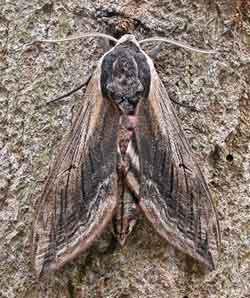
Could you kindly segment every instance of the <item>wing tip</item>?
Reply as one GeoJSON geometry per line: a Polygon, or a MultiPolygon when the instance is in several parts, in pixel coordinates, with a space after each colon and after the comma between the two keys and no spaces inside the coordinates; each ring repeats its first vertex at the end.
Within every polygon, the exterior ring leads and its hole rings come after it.
{"type": "Polygon", "coordinates": [[[158,234],[165,240],[180,251],[185,254],[189,256],[203,265],[210,271],[216,270],[219,255],[219,251],[218,246],[212,255],[209,249],[206,255],[203,251],[199,253],[197,249],[191,246],[193,245],[188,245],[188,242],[184,238],[182,239],[172,230],[168,230],[162,226],[159,219],[158,220],[153,210],[150,213],[149,208],[145,207],[143,203],[143,199],[141,199],[139,205],[141,209],[148,220],[153,226],[158,234]]]}
{"type": "Polygon", "coordinates": [[[112,219],[113,215],[116,205],[116,200],[114,196],[110,196],[110,199],[102,215],[99,219],[98,223],[95,223],[84,237],[79,237],[78,241],[72,246],[67,248],[62,252],[60,256],[53,256],[53,258],[46,260],[45,254],[41,255],[36,255],[34,263],[34,268],[36,275],[38,279],[42,278],[45,274],[49,274],[55,272],[59,270],[67,263],[78,257],[79,255],[88,249],[96,238],[98,238],[104,229],[112,219]]]}

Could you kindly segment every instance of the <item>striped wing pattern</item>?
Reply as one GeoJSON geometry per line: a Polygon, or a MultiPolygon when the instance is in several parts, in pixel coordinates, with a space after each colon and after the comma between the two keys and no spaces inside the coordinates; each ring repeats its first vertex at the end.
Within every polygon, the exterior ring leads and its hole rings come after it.
{"type": "Polygon", "coordinates": [[[152,65],[152,79],[150,93],[148,99],[138,107],[138,124],[137,132],[138,148],[140,160],[140,200],[139,204],[146,216],[160,235],[174,246],[206,265],[209,269],[213,269],[217,261],[220,239],[219,224],[211,196],[208,190],[207,185],[199,168],[194,159],[182,130],[179,124],[171,103],[164,87],[152,65]]]}
{"type": "Polygon", "coordinates": [[[46,183],[45,189],[38,204],[33,234],[33,242],[35,268],[38,276],[47,271],[54,271],[86,249],[101,232],[106,225],[111,219],[116,206],[117,192],[117,179],[116,168],[117,150],[116,146],[119,121],[119,113],[115,106],[101,95],[100,78],[100,69],[98,68],[88,86],[80,112],[76,117],[72,128],[62,145],[61,151],[54,164],[46,183]]]}

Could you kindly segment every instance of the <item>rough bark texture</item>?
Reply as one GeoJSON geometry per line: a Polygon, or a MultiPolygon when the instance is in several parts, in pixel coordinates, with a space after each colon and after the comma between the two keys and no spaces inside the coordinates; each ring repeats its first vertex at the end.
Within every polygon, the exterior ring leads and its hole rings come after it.
{"type": "Polygon", "coordinates": [[[250,131],[250,4],[248,0],[206,1],[177,0],[135,1],[91,1],[75,0],[61,1],[39,0],[23,1],[0,1],[0,4],[0,216],[0,297],[51,297],[69,297],[73,298],[99,297],[168,297],[175,298],[212,297],[250,298],[250,149],[249,145],[250,131]],[[120,248],[113,239],[109,230],[80,258],[46,280],[36,281],[32,269],[30,249],[33,213],[36,201],[39,197],[53,155],[57,153],[58,146],[65,130],[69,128],[73,113],[81,101],[84,90],[79,92],[63,105],[45,105],[46,101],[67,92],[82,83],[102,53],[101,44],[91,39],[80,40],[56,45],[46,44],[25,45],[36,38],[63,38],[73,34],[95,31],[116,35],[129,32],[135,34],[138,39],[160,35],[182,41],[197,47],[214,48],[219,51],[213,55],[197,54],[165,44],[161,53],[155,61],[155,65],[172,99],[197,107],[198,113],[176,106],[187,136],[209,183],[218,210],[222,233],[222,254],[217,269],[210,273],[204,272],[199,265],[174,249],[159,237],[143,217],[124,247],[120,248]]]}

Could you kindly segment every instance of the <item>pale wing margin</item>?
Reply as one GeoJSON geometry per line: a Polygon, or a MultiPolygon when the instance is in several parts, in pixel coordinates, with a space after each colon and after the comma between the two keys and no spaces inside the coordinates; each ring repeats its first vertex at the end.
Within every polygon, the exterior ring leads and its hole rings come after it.
{"type": "Polygon", "coordinates": [[[33,237],[34,266],[38,277],[45,272],[59,269],[66,263],[88,248],[93,241],[102,231],[105,226],[111,219],[116,206],[117,188],[116,163],[117,154],[116,153],[117,135],[119,120],[119,113],[113,104],[102,96],[100,84],[100,65],[89,84],[79,113],[76,117],[72,128],[63,142],[61,148],[52,168],[43,192],[37,206],[34,225],[33,237]]]}
{"type": "Polygon", "coordinates": [[[166,91],[153,66],[151,66],[152,79],[149,97],[138,108],[139,125],[137,132],[137,137],[139,150],[141,174],[140,195],[140,206],[147,217],[159,234],[174,246],[196,259],[205,265],[210,269],[214,269],[218,259],[220,244],[220,229],[216,211],[211,196],[204,178],[199,167],[193,158],[193,156],[166,91]]]}

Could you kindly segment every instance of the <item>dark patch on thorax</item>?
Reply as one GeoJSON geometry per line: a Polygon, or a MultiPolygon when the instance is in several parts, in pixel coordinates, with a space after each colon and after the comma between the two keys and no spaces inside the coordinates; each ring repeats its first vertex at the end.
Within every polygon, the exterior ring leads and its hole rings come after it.
{"type": "Polygon", "coordinates": [[[102,93],[104,97],[107,97],[113,101],[119,107],[123,114],[134,115],[138,102],[144,100],[148,97],[150,85],[150,69],[146,57],[134,43],[128,42],[120,45],[115,48],[104,57],[101,68],[101,83],[102,93]]]}

